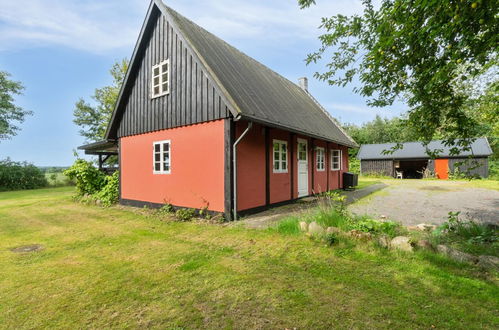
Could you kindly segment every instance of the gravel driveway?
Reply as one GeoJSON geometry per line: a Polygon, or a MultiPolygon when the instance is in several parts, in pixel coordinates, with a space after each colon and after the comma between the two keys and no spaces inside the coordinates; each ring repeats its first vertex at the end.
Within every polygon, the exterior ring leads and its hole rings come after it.
{"type": "Polygon", "coordinates": [[[400,222],[405,225],[414,225],[422,223],[440,224],[446,221],[449,211],[461,211],[462,219],[472,219],[483,222],[492,223],[499,225],[499,191],[480,188],[469,187],[466,183],[450,181],[403,180],[397,181],[391,180],[386,182],[388,187],[349,206],[350,211],[360,215],[367,214],[378,217],[384,216],[388,219],[400,222]]]}

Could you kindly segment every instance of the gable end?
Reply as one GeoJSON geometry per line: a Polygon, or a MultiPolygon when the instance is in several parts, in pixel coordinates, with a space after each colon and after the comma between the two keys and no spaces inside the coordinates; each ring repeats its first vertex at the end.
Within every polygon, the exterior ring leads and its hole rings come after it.
{"type": "Polygon", "coordinates": [[[231,117],[231,107],[211,77],[183,37],[168,18],[162,13],[153,1],[133,56],[127,76],[107,133],[107,138],[112,139],[214,120],[231,117]],[[168,94],[157,98],[152,98],[152,67],[168,59],[170,66],[170,90],[168,94]]]}

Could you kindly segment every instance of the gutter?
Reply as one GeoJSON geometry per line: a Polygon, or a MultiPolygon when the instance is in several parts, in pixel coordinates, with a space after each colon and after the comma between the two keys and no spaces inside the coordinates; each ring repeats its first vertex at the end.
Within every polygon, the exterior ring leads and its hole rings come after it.
{"type": "Polygon", "coordinates": [[[233,187],[234,195],[233,212],[234,220],[237,220],[237,146],[253,126],[253,122],[249,122],[248,126],[238,139],[234,142],[233,147],[233,187]]]}

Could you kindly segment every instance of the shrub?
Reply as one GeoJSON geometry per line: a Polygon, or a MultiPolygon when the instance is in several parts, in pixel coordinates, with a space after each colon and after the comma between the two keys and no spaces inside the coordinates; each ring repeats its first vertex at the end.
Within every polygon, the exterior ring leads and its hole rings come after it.
{"type": "Polygon", "coordinates": [[[322,203],[322,209],[332,209],[336,211],[338,213],[342,215],[347,215],[346,200],[346,196],[343,195],[336,191],[328,191],[323,194],[324,199],[322,203]]]}
{"type": "Polygon", "coordinates": [[[329,233],[324,236],[324,240],[327,244],[331,246],[335,244],[339,241],[337,234],[333,233],[329,233]]]}
{"type": "Polygon", "coordinates": [[[387,221],[380,221],[373,219],[365,217],[359,217],[351,222],[351,229],[353,229],[374,234],[385,234],[391,237],[397,236],[397,229],[401,226],[395,222],[387,221]]]}
{"type": "Polygon", "coordinates": [[[0,161],[0,190],[16,190],[33,189],[45,187],[48,185],[47,179],[42,171],[35,166],[26,162],[15,162],[8,159],[0,161]]]}
{"type": "Polygon", "coordinates": [[[157,213],[160,215],[169,215],[173,213],[174,211],[173,206],[170,204],[166,204],[157,210],[157,213]]]}
{"type": "Polygon", "coordinates": [[[178,209],[175,214],[178,220],[183,221],[190,221],[195,215],[195,211],[192,209],[178,209]]]}
{"type": "Polygon", "coordinates": [[[100,191],[108,182],[106,179],[106,175],[97,169],[91,162],[81,159],[77,159],[73,165],[63,173],[68,177],[76,182],[76,188],[78,196],[83,196],[87,194],[92,195],[100,191]]]}
{"type": "Polygon", "coordinates": [[[105,184],[101,190],[94,196],[101,201],[102,205],[106,206],[110,206],[117,203],[119,200],[119,172],[117,171],[110,176],[107,176],[104,178],[105,184]]]}

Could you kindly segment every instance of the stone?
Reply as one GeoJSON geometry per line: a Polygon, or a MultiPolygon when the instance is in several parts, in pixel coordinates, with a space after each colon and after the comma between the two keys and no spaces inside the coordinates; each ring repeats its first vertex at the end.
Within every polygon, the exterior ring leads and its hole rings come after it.
{"type": "Polygon", "coordinates": [[[415,226],[418,230],[423,231],[432,231],[436,229],[437,227],[437,226],[430,224],[429,224],[422,223],[415,226]]]}
{"type": "Polygon", "coordinates": [[[299,226],[301,231],[303,232],[307,232],[308,230],[308,223],[307,223],[303,221],[301,221],[300,223],[299,221],[299,226]]]}
{"type": "Polygon", "coordinates": [[[478,265],[483,268],[499,270],[499,258],[494,256],[493,256],[482,255],[478,257],[478,265]]]}
{"type": "Polygon", "coordinates": [[[326,229],[326,233],[329,234],[333,233],[337,234],[341,233],[341,230],[339,228],[335,227],[329,227],[326,229]]]}
{"type": "Polygon", "coordinates": [[[466,253],[457,250],[452,248],[445,245],[438,245],[436,250],[440,253],[445,255],[449,257],[449,258],[459,262],[471,264],[477,264],[479,260],[476,256],[466,253]]]}
{"type": "Polygon", "coordinates": [[[352,230],[349,233],[348,232],[349,236],[355,239],[366,241],[371,240],[372,238],[372,234],[357,230],[352,230]]]}
{"type": "Polygon", "coordinates": [[[390,237],[386,236],[387,235],[383,235],[378,237],[377,241],[380,246],[386,248],[390,248],[390,245],[391,241],[390,237]]]}
{"type": "Polygon", "coordinates": [[[315,222],[311,222],[308,227],[308,232],[312,235],[322,235],[324,232],[324,228],[318,224],[314,221],[315,222]]]}
{"type": "Polygon", "coordinates": [[[416,245],[419,249],[428,250],[433,250],[433,245],[427,240],[419,240],[416,244],[416,245]]]}
{"type": "Polygon", "coordinates": [[[394,238],[393,238],[390,243],[391,248],[400,250],[402,251],[411,252],[413,251],[413,247],[410,242],[410,238],[405,236],[398,236],[394,238]]]}

